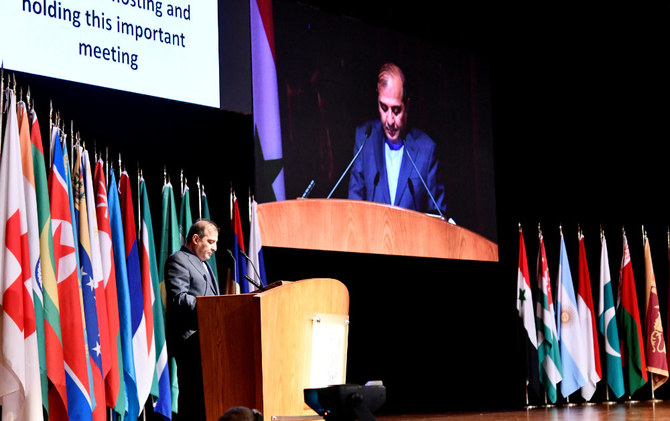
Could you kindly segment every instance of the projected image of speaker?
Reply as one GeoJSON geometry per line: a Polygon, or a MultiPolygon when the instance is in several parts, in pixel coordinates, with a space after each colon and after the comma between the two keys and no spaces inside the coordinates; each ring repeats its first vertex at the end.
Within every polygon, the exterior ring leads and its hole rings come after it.
{"type": "Polygon", "coordinates": [[[375,421],[373,413],[383,405],[386,399],[386,390],[381,382],[369,382],[364,386],[352,384],[347,384],[331,386],[323,388],[307,389],[304,390],[305,403],[320,415],[327,421],[375,421]]]}

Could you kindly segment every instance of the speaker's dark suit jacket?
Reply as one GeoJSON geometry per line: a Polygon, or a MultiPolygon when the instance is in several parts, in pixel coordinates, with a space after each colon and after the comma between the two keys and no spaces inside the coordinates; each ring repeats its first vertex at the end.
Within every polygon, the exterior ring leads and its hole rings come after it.
{"type": "Polygon", "coordinates": [[[371,127],[369,139],[352,168],[349,185],[349,198],[384,203],[422,212],[430,212],[437,213],[434,205],[406,153],[410,154],[442,213],[446,214],[445,191],[439,168],[439,163],[436,153],[436,143],[422,131],[417,129],[409,129],[405,139],[405,149],[403,153],[394,203],[391,204],[384,149],[385,137],[380,120],[375,120],[359,126],[356,130],[356,140],[354,148],[354,154],[358,151],[364,141],[367,128],[371,127]]]}
{"type": "Polygon", "coordinates": [[[167,300],[168,328],[174,345],[184,341],[197,331],[196,296],[202,296],[219,295],[218,281],[214,278],[208,262],[203,262],[187,247],[183,246],[180,250],[174,253],[165,262],[165,279],[167,300]]]}

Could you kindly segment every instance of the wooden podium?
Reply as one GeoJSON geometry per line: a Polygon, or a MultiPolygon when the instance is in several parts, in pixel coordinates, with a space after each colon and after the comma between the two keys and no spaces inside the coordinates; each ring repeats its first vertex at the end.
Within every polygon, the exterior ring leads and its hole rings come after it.
{"type": "MultiPolygon", "coordinates": [[[[232,406],[243,406],[259,410],[268,421],[274,416],[301,419],[321,419],[304,402],[303,390],[314,385],[314,364],[321,356],[312,354],[316,342],[315,323],[319,323],[321,316],[340,318],[348,323],[349,305],[349,295],[346,286],[335,279],[308,279],[295,282],[283,282],[262,292],[257,291],[250,294],[197,297],[198,320],[202,358],[203,380],[207,420],[214,421],[232,406]]],[[[346,355],[347,340],[345,336],[343,349],[334,349],[334,355],[346,355]]],[[[346,359],[336,363],[343,364],[342,371],[346,365],[346,359]]]]}
{"type": "Polygon", "coordinates": [[[263,246],[349,252],[488,261],[498,261],[498,245],[480,235],[431,215],[392,206],[366,201],[339,199],[296,199],[258,204],[258,218],[263,246]]]}

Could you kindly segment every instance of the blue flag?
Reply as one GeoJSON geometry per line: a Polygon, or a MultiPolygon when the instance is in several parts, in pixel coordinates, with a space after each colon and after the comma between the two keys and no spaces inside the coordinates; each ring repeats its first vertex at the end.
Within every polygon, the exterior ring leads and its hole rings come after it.
{"type": "Polygon", "coordinates": [[[133,335],[132,326],[130,293],[128,286],[128,276],[127,272],[124,234],[117,186],[113,171],[110,170],[110,178],[108,196],[108,204],[110,219],[116,276],[122,356],[124,372],[124,383],[128,400],[127,417],[131,420],[135,420],[139,417],[140,407],[138,398],[137,385],[132,342],[133,335]]]}

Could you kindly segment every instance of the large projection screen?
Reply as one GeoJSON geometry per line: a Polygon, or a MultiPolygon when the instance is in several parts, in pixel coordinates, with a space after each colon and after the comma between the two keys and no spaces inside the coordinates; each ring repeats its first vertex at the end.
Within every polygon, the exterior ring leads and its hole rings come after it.
{"type": "Polygon", "coordinates": [[[218,12],[216,0],[202,0],[195,2],[180,0],[3,0],[0,4],[0,39],[2,43],[1,58],[5,68],[18,71],[212,107],[220,107],[218,12]]]}
{"type": "MultiPolygon", "coordinates": [[[[326,12],[315,7],[283,0],[274,0],[273,5],[286,191],[286,199],[299,198],[313,179],[315,184],[309,198],[326,198],[354,155],[355,128],[369,121],[379,120],[376,86],[378,70],[383,63],[392,62],[400,66],[405,73],[410,100],[408,124],[425,132],[436,142],[445,186],[447,216],[459,225],[492,241],[497,242],[495,190],[491,112],[491,73],[489,57],[482,53],[409,36],[396,31],[367,24],[358,20],[326,12]]],[[[348,196],[349,173],[331,197],[345,200],[348,196]]]]}

